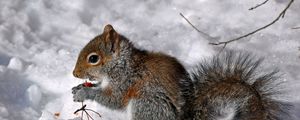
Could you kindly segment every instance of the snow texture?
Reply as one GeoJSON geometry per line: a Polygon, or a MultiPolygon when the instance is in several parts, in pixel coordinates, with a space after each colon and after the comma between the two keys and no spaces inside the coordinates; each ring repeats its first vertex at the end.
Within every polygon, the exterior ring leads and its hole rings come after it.
{"type": "MultiPolygon", "coordinates": [[[[208,43],[216,40],[223,41],[242,35],[268,23],[275,18],[286,5],[289,0],[273,0],[251,12],[248,9],[265,0],[191,0],[187,1],[181,0],[128,0],[124,1],[118,0],[78,0],[74,1],[68,0],[0,0],[0,120],[26,120],[79,119],[78,115],[72,114],[76,109],[80,108],[81,104],[72,102],[71,88],[82,82],[71,75],[79,52],[84,45],[95,36],[101,33],[105,24],[112,24],[118,32],[128,37],[137,47],[153,51],[160,51],[176,57],[189,69],[200,61],[217,53],[220,47],[208,45],[208,43]],[[212,39],[198,33],[179,15],[181,11],[196,27],[214,38],[212,39]],[[61,115],[55,116],[55,112],[61,115]]],[[[300,43],[300,29],[290,29],[300,26],[300,1],[296,0],[283,18],[277,23],[266,29],[241,41],[228,44],[227,49],[251,51],[258,56],[265,57],[265,66],[271,68],[276,67],[280,69],[287,84],[283,88],[287,97],[281,99],[294,104],[293,118],[300,119],[300,72],[300,53],[299,49],[300,43]]],[[[127,117],[126,112],[110,110],[92,101],[87,101],[87,107],[98,111],[102,116],[101,120],[122,120],[127,117]]],[[[97,115],[92,115],[97,120],[97,115]]]]}

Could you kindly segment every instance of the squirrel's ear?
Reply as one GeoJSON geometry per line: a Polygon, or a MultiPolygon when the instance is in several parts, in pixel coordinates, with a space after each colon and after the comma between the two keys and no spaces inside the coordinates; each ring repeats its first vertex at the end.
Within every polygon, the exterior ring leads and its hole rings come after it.
{"type": "Polygon", "coordinates": [[[114,53],[119,50],[120,37],[118,33],[116,32],[112,26],[112,25],[109,24],[105,26],[102,34],[104,38],[105,43],[105,47],[109,49],[111,53],[112,52],[114,53]]]}

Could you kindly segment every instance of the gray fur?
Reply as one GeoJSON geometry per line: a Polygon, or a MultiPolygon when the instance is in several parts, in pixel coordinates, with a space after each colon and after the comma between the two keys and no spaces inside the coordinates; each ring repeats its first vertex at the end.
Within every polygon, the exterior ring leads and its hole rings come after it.
{"type": "MultiPolygon", "coordinates": [[[[98,49],[106,54],[113,55],[112,60],[100,67],[94,67],[87,70],[84,78],[101,81],[101,77],[106,76],[109,78],[109,86],[111,90],[110,96],[101,86],[101,83],[91,88],[82,86],[82,84],[72,88],[74,101],[79,102],[89,99],[94,100],[110,109],[125,110],[127,107],[131,107],[131,120],[215,120],[219,119],[228,120],[278,120],[284,118],[280,115],[287,114],[289,106],[279,101],[274,100],[273,97],[279,93],[276,87],[278,86],[277,71],[266,73],[261,72],[257,69],[261,63],[261,59],[257,60],[248,53],[229,52],[225,52],[219,56],[214,57],[211,61],[205,61],[198,65],[196,69],[191,73],[191,78],[182,66],[176,69],[179,75],[174,75],[179,81],[178,90],[176,95],[171,97],[165,88],[160,82],[162,81],[159,75],[151,73],[142,63],[138,64],[142,58],[134,58],[133,56],[137,54],[147,54],[147,52],[136,49],[125,37],[121,36],[120,45],[120,51],[118,55],[110,49],[117,46],[108,45],[109,49],[106,44],[99,44],[98,49]],[[128,100],[130,106],[122,101],[125,93],[137,82],[144,79],[142,76],[147,76],[152,82],[146,81],[138,90],[140,97],[128,100]],[[194,83],[190,82],[192,77],[194,83]]],[[[99,41],[102,38],[98,36],[87,45],[87,49],[99,41]]]]}
{"type": "Polygon", "coordinates": [[[258,59],[245,52],[240,52],[226,51],[219,56],[215,56],[211,61],[205,61],[198,65],[196,69],[192,73],[193,80],[195,81],[194,85],[196,86],[195,99],[191,102],[192,106],[190,111],[193,112],[190,119],[203,120],[216,120],[222,116],[227,115],[223,112],[229,107],[233,108],[235,112],[231,120],[276,120],[289,119],[288,114],[290,106],[287,104],[274,99],[274,97],[278,96],[280,90],[279,86],[280,80],[277,74],[277,70],[269,72],[263,72],[260,66],[262,59],[258,59]],[[221,85],[218,91],[214,91],[216,85],[221,85]],[[230,85],[230,87],[225,87],[225,85],[230,85]]]}
{"type": "Polygon", "coordinates": [[[121,98],[122,95],[130,85],[130,83],[135,79],[130,77],[130,76],[134,76],[131,68],[130,65],[132,62],[130,58],[131,53],[132,49],[130,43],[127,41],[123,40],[121,44],[122,50],[121,48],[120,56],[116,57],[114,57],[112,61],[106,64],[102,67],[96,70],[92,71],[97,73],[94,74],[99,74],[103,75],[105,74],[109,77],[110,81],[109,81],[111,86],[112,86],[113,91],[112,95],[115,97],[108,97],[105,95],[103,95],[103,90],[99,87],[95,90],[91,88],[87,88],[82,85],[79,85],[71,90],[73,90],[74,97],[74,101],[82,101],[82,98],[95,100],[99,103],[104,105],[112,109],[122,109],[121,98]],[[85,93],[92,94],[90,95],[86,95],[85,93]],[[85,91],[86,92],[81,92],[81,91],[85,91]],[[76,99],[79,98],[78,100],[76,99]]]}
{"type": "MultiPolygon", "coordinates": [[[[94,100],[103,105],[111,109],[125,110],[127,106],[122,106],[122,96],[131,85],[136,81],[141,79],[141,74],[147,74],[155,78],[153,75],[142,66],[134,66],[134,61],[132,58],[133,52],[135,52],[135,49],[129,41],[125,39],[123,39],[120,44],[121,50],[119,56],[115,56],[111,61],[95,71],[93,69],[94,74],[98,74],[107,75],[110,79],[109,83],[112,88],[112,93],[111,93],[113,97],[104,95],[99,83],[96,87],[90,88],[83,87],[83,85],[79,85],[73,88],[72,90],[74,101],[79,102],[83,101],[87,99],[94,100]]],[[[176,108],[174,104],[166,95],[166,91],[161,87],[155,83],[146,83],[139,92],[142,96],[141,98],[135,99],[130,100],[132,107],[132,120],[178,120],[181,111],[180,108],[176,108]]],[[[179,106],[183,106],[185,99],[180,98],[179,102],[179,106]]],[[[159,82],[159,79],[155,80],[159,82]]],[[[184,80],[181,81],[184,82],[184,80]]]]}

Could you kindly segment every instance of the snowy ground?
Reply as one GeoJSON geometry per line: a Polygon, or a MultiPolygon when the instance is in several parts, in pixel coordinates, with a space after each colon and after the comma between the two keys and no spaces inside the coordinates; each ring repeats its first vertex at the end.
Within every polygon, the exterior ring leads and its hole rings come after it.
{"type": "MultiPolygon", "coordinates": [[[[179,0],[151,0],[147,1],[141,0],[127,0],[123,2],[119,0],[74,0],[0,0],[0,120],[30,120],[73,119],[79,117],[72,113],[82,105],[72,102],[71,87],[82,82],[71,75],[79,51],[88,41],[101,32],[104,25],[109,23],[113,25],[115,29],[132,40],[138,47],[154,51],[161,51],[176,57],[188,68],[205,58],[214,54],[218,51],[218,47],[208,45],[209,39],[195,31],[179,14],[181,12],[201,30],[222,41],[230,39],[255,29],[271,21],[287,4],[288,0],[272,0],[267,4],[253,11],[247,9],[265,0],[191,0],[187,1],[179,0]],[[58,119],[53,115],[60,112],[58,119]]],[[[295,105],[294,118],[300,119],[300,74],[300,52],[298,48],[300,44],[300,29],[292,29],[290,28],[300,26],[300,1],[296,0],[283,19],[269,28],[242,41],[230,44],[227,48],[232,49],[246,50],[266,58],[266,66],[280,68],[288,84],[285,89],[288,96],[287,100],[295,105]]],[[[102,120],[113,120],[124,119],[125,114],[120,111],[111,111],[102,106],[92,102],[86,102],[87,106],[103,114],[102,120]]]]}

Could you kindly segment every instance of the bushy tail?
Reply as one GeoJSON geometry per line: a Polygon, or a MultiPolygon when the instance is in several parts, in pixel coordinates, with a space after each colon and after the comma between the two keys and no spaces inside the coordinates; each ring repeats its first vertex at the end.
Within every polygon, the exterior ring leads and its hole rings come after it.
{"type": "Polygon", "coordinates": [[[195,90],[194,97],[190,105],[191,109],[189,115],[195,120],[216,120],[220,119],[225,120],[278,120],[287,119],[288,113],[289,105],[274,99],[276,96],[280,95],[280,88],[281,82],[278,75],[278,70],[266,73],[261,69],[259,68],[262,61],[262,59],[257,59],[248,53],[227,51],[215,57],[210,61],[205,61],[198,65],[196,69],[191,74],[192,78],[194,81],[195,90]]]}

